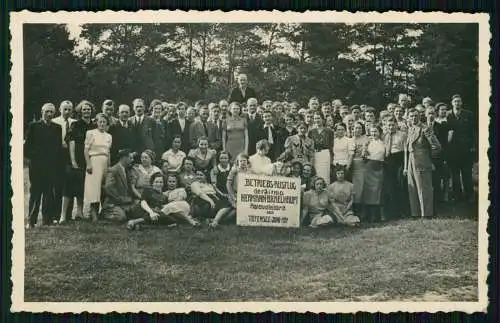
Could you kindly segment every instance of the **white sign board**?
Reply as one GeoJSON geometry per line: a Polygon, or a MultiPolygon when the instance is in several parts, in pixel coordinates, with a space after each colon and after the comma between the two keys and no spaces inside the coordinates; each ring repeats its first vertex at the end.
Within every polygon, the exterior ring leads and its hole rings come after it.
{"type": "Polygon", "coordinates": [[[294,227],[297,228],[300,226],[300,208],[301,186],[299,178],[295,178],[275,176],[266,176],[244,173],[239,173],[238,178],[237,205],[236,211],[237,213],[237,225],[244,226],[294,227]]]}

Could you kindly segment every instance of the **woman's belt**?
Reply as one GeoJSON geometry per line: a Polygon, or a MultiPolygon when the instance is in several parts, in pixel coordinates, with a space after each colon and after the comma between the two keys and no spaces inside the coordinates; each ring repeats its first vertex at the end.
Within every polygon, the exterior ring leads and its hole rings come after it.
{"type": "Polygon", "coordinates": [[[108,157],[108,154],[102,153],[97,153],[99,154],[94,154],[88,156],[91,157],[104,156],[108,157]]]}

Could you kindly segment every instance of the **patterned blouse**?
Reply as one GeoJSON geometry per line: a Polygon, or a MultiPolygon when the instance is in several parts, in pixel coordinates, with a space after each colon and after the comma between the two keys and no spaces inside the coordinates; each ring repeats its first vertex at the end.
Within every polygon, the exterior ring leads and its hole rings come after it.
{"type": "Polygon", "coordinates": [[[369,139],[366,135],[362,135],[358,137],[353,137],[352,139],[354,143],[354,154],[353,159],[362,159],[365,148],[368,143],[369,139]]]}
{"type": "Polygon", "coordinates": [[[288,137],[285,142],[284,146],[285,150],[289,150],[291,153],[291,159],[298,159],[304,162],[311,162],[314,156],[315,148],[313,139],[306,137],[301,138],[299,135],[294,135],[288,137]]]}
{"type": "Polygon", "coordinates": [[[102,155],[109,156],[110,149],[112,142],[112,136],[106,132],[102,132],[97,129],[93,129],[86,132],[85,143],[84,142],[85,148],[89,149],[89,156],[95,156],[102,155]]]}
{"type": "Polygon", "coordinates": [[[330,150],[333,146],[334,138],[334,133],[331,129],[324,127],[321,132],[316,128],[310,130],[308,136],[310,138],[313,140],[315,151],[320,151],[326,149],[330,150]]]}
{"type": "Polygon", "coordinates": [[[199,148],[195,149],[191,149],[189,152],[188,156],[189,156],[194,158],[194,165],[197,170],[205,171],[205,172],[212,168],[217,152],[213,149],[207,149],[207,150],[206,154],[202,154],[201,150],[199,148]]]}

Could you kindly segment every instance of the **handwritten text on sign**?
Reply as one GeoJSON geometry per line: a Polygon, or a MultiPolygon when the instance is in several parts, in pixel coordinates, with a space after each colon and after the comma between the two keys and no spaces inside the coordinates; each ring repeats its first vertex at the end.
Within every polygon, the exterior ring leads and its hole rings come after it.
{"type": "Polygon", "coordinates": [[[300,221],[300,198],[301,192],[300,179],[296,178],[263,176],[259,175],[239,173],[238,178],[237,209],[237,224],[244,226],[261,226],[284,227],[299,227],[300,221]]]}

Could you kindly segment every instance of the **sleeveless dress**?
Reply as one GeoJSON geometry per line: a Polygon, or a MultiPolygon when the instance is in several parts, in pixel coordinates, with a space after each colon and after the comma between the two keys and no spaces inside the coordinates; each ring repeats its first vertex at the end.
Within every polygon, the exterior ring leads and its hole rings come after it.
{"type": "Polygon", "coordinates": [[[247,127],[247,119],[243,117],[236,118],[228,117],[223,125],[223,129],[226,129],[226,151],[228,151],[230,155],[232,160],[234,161],[238,154],[242,153],[245,148],[245,130],[247,127]]]}

